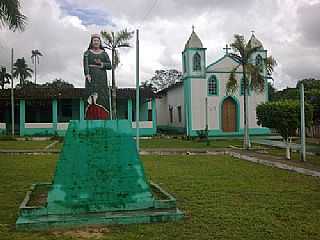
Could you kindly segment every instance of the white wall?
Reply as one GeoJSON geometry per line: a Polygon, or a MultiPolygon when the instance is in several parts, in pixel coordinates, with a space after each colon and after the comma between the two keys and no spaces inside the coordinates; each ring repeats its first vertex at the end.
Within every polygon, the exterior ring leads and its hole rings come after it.
{"type": "Polygon", "coordinates": [[[205,99],[207,96],[206,87],[207,89],[207,81],[204,79],[197,78],[191,80],[191,103],[192,117],[191,121],[192,125],[191,125],[193,130],[200,130],[205,129],[205,99]]]}
{"type": "Polygon", "coordinates": [[[160,126],[182,127],[185,127],[184,100],[184,90],[183,85],[175,87],[169,90],[166,95],[156,99],[157,115],[157,125],[160,126]],[[171,124],[170,119],[169,106],[172,106],[173,116],[173,121],[171,124]],[[178,106],[181,106],[181,122],[179,122],[178,111],[178,106]]]}
{"type": "Polygon", "coordinates": [[[181,85],[179,86],[169,90],[167,94],[167,102],[168,106],[167,109],[168,125],[174,127],[184,127],[185,125],[184,103],[184,90],[183,85],[181,85]],[[173,121],[171,124],[170,121],[169,106],[172,106],[173,108],[173,121]],[[179,122],[178,111],[178,106],[181,106],[181,122],[179,122]]]}
{"type": "Polygon", "coordinates": [[[168,108],[167,99],[167,95],[165,95],[160,98],[156,98],[156,103],[157,115],[156,113],[157,119],[157,125],[160,126],[164,126],[168,125],[169,118],[168,117],[168,108]]]}

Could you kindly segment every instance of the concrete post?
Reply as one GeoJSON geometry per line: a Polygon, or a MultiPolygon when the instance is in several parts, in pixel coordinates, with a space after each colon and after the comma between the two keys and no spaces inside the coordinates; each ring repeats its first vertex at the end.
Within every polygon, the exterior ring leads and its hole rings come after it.
{"type": "Polygon", "coordinates": [[[300,88],[300,95],[301,113],[301,126],[300,130],[301,144],[301,149],[300,153],[301,161],[306,161],[306,150],[305,127],[305,119],[304,102],[304,87],[303,83],[301,83],[300,88]]]}
{"type": "Polygon", "coordinates": [[[20,110],[19,108],[20,114],[20,136],[24,136],[25,122],[25,101],[26,100],[22,99],[20,101],[20,110]]]}
{"type": "Polygon", "coordinates": [[[58,115],[57,107],[58,109],[57,99],[53,99],[52,102],[52,119],[53,131],[57,131],[58,115]]]}

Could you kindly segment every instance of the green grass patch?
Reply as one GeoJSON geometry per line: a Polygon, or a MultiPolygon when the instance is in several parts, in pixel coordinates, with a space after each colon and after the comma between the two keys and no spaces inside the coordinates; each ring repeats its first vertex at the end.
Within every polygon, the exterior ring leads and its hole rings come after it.
{"type": "Polygon", "coordinates": [[[35,149],[43,149],[48,145],[54,141],[33,141],[29,140],[31,141],[0,141],[0,149],[14,149],[18,150],[35,149]]]}
{"type": "Polygon", "coordinates": [[[190,140],[183,139],[165,138],[153,138],[151,139],[141,139],[140,141],[141,145],[140,143],[141,148],[226,148],[230,147],[230,145],[241,147],[242,145],[242,140],[238,139],[232,139],[228,140],[224,139],[218,140],[210,140],[209,142],[209,146],[208,146],[206,141],[190,140]]]}
{"type": "MultiPolygon", "coordinates": [[[[195,239],[199,240],[207,239],[320,239],[319,221],[320,217],[319,191],[320,179],[234,159],[228,156],[144,156],[143,160],[147,174],[151,179],[177,198],[178,207],[186,213],[186,217],[183,221],[167,223],[118,226],[109,227],[102,239],[129,239],[195,239]]],[[[0,155],[0,239],[4,240],[59,239],[64,240],[73,239],[69,236],[61,235],[57,236],[51,233],[31,233],[15,232],[14,226],[19,206],[31,184],[35,182],[46,182],[51,180],[54,170],[57,155],[17,156],[0,155]]]]}

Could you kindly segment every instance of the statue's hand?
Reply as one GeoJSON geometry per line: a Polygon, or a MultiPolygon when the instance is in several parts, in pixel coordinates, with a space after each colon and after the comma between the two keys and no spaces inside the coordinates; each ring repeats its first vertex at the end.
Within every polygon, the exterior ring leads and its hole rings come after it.
{"type": "Polygon", "coordinates": [[[86,80],[89,82],[91,82],[91,77],[88,73],[88,75],[86,75],[86,80]]]}

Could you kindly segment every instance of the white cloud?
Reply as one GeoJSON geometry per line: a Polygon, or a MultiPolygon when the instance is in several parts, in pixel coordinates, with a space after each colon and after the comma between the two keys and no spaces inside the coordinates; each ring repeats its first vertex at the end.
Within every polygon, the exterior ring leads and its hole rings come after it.
{"type": "MultiPolygon", "coordinates": [[[[32,67],[30,56],[32,49],[38,49],[45,55],[40,59],[39,74],[39,82],[46,82],[60,77],[79,87],[84,87],[82,64],[82,54],[88,45],[90,34],[102,30],[117,30],[126,27],[132,30],[140,27],[140,70],[141,82],[151,78],[155,70],[163,68],[172,68],[181,69],[181,53],[185,43],[191,32],[191,26],[195,24],[195,29],[207,50],[207,65],[223,55],[223,47],[232,41],[234,33],[244,34],[249,39],[251,30],[256,30],[256,35],[263,43],[265,47],[277,60],[279,64],[274,74],[275,86],[282,88],[288,86],[294,86],[299,78],[310,77],[320,78],[320,67],[317,60],[320,52],[320,46],[317,41],[320,37],[314,26],[319,18],[314,6],[318,7],[319,1],[296,0],[260,0],[232,1],[205,0],[197,1],[178,0],[172,1],[166,0],[156,1],[139,0],[123,2],[107,0],[29,0],[23,2],[23,11],[29,18],[26,31],[22,33],[3,30],[0,39],[0,64],[10,66],[10,48],[15,47],[15,58],[24,56],[32,67]],[[92,17],[92,9],[100,9],[96,19],[87,19],[92,17]],[[107,19],[109,25],[93,24],[100,19],[107,19]],[[70,8],[75,7],[77,11],[66,10],[66,6],[70,8]],[[100,15],[104,12],[107,14],[108,19],[100,15]]],[[[117,82],[120,87],[135,86],[135,48],[120,49],[121,62],[116,74],[117,82]]],[[[135,46],[135,39],[132,39],[132,45],[135,46]]]]}

